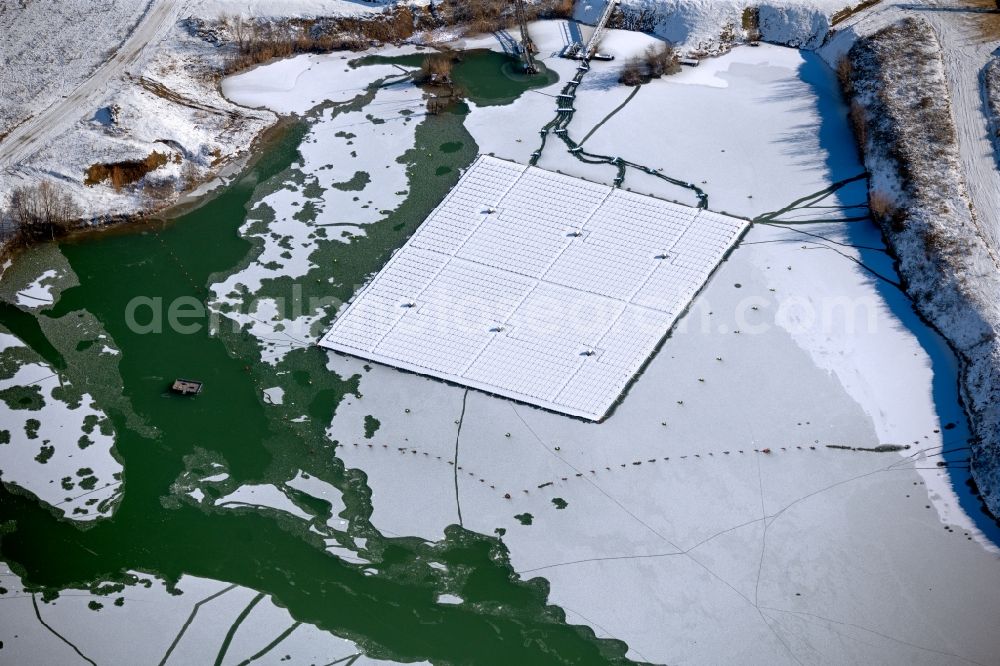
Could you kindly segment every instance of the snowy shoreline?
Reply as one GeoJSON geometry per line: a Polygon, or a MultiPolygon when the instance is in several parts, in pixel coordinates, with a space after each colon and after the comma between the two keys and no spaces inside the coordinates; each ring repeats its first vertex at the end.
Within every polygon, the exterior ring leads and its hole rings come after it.
{"type": "Polygon", "coordinates": [[[945,77],[941,46],[931,27],[925,21],[909,18],[858,40],[846,55],[850,64],[847,86],[861,116],[866,168],[871,172],[870,198],[882,208],[875,215],[895,256],[907,290],[920,314],[944,335],[960,360],[960,387],[975,438],[971,443],[973,475],[983,500],[994,516],[1000,513],[1000,343],[995,335],[1000,326],[1000,313],[994,296],[1000,292],[1000,275],[995,256],[971,206],[950,111],[951,98],[945,77]]]}

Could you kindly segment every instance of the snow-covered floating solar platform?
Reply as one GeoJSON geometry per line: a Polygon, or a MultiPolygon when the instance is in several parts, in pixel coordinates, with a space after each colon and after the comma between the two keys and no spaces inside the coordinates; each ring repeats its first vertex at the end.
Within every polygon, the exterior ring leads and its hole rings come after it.
{"type": "Polygon", "coordinates": [[[320,344],[327,348],[591,420],[603,418],[746,227],[747,221],[481,155],[450,193],[408,241],[340,313],[320,344]]]}

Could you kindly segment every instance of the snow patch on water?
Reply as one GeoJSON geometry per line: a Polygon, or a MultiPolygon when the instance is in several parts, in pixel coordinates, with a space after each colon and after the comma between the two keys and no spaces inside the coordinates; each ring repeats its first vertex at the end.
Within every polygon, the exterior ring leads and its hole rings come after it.
{"type": "Polygon", "coordinates": [[[259,485],[245,485],[238,488],[234,491],[216,501],[215,506],[223,508],[238,508],[246,506],[269,508],[287,513],[304,520],[311,520],[311,516],[288,498],[280,489],[273,485],[267,484],[259,485]]]}
{"type": "MultiPolygon", "coordinates": [[[[78,406],[67,401],[62,392],[69,387],[54,368],[42,362],[28,362],[19,366],[8,376],[0,378],[0,391],[6,395],[0,403],[0,473],[5,481],[29,491],[69,519],[76,521],[91,521],[111,515],[122,490],[121,483],[123,468],[114,455],[114,435],[103,432],[108,418],[97,406],[90,394],[82,394],[78,406]]],[[[15,353],[28,349],[19,339],[9,333],[0,331],[0,356],[9,357],[10,363],[17,363],[15,353]]]]}
{"type": "MultiPolygon", "coordinates": [[[[270,279],[304,277],[315,267],[312,256],[322,243],[343,242],[364,234],[365,226],[381,220],[405,200],[409,187],[407,172],[396,161],[415,144],[415,130],[424,114],[423,92],[400,76],[400,68],[383,64],[352,68],[339,56],[298,56],[228,78],[223,86],[227,93],[243,104],[264,103],[276,111],[302,113],[322,102],[347,102],[363,94],[375,82],[387,78],[391,82],[375,91],[374,99],[361,110],[340,112],[333,106],[320,111],[299,148],[301,158],[284,187],[260,199],[240,234],[259,241],[263,250],[247,267],[213,286],[214,308],[229,308],[227,315],[246,326],[260,342],[264,361],[276,365],[290,350],[314,343],[314,324],[327,314],[330,304],[281,304],[266,297],[258,297],[249,315],[238,311],[246,298],[255,298],[270,279]],[[262,226],[255,217],[275,218],[262,226]]],[[[413,49],[388,49],[386,55],[403,55],[413,49]]]]}
{"type": "Polygon", "coordinates": [[[54,301],[54,297],[52,293],[52,281],[60,275],[54,270],[47,270],[24,289],[17,293],[17,305],[32,308],[43,306],[52,305],[54,301]]]}

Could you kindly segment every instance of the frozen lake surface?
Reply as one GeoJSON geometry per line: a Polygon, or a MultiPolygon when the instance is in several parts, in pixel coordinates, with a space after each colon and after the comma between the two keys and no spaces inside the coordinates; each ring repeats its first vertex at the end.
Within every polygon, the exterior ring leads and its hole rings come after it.
{"type": "MultiPolygon", "coordinates": [[[[412,46],[355,64],[342,54],[304,56],[256,68],[225,84],[246,103],[299,114],[241,178],[177,222],[38,248],[16,262],[0,281],[6,444],[0,442],[0,520],[4,525],[0,639],[13,661],[191,661],[320,663],[364,657],[405,662],[606,663],[620,656],[657,663],[994,663],[1000,650],[994,625],[1000,611],[997,533],[965,486],[968,434],[958,395],[955,362],[945,344],[915,316],[867,210],[865,182],[833,73],[811,54],[775,47],[746,48],[636,89],[616,84],[620,63],[652,42],[649,36],[611,31],[602,46],[619,60],[595,64],[580,85],[567,135],[587,151],[629,161],[620,197],[647,195],[694,206],[693,183],[715,209],[752,222],[607,419],[595,424],[317,347],[335,309],[388,264],[480,153],[527,164],[578,63],[554,57],[577,28],[563,21],[531,26],[551,78],[515,89],[507,105],[473,96],[446,114],[427,115],[425,92],[407,77],[423,57],[412,46]],[[214,317],[199,333],[138,334],[121,317],[134,298],[207,301],[214,317]],[[191,401],[165,390],[179,372],[205,380],[205,391],[191,401]]],[[[550,137],[537,166],[610,187],[618,172],[609,163],[587,164],[550,137]]],[[[455,64],[500,83],[500,53],[455,64]]],[[[467,44],[501,50],[494,37],[467,44]]]]}

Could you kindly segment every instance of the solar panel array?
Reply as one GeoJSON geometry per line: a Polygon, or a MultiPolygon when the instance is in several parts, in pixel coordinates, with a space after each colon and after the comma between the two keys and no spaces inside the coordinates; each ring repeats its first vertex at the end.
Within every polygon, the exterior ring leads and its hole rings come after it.
{"type": "Polygon", "coordinates": [[[741,220],[482,155],[406,244],[338,316],[320,343],[324,347],[596,421],[605,415],[748,224],[741,220]]]}

